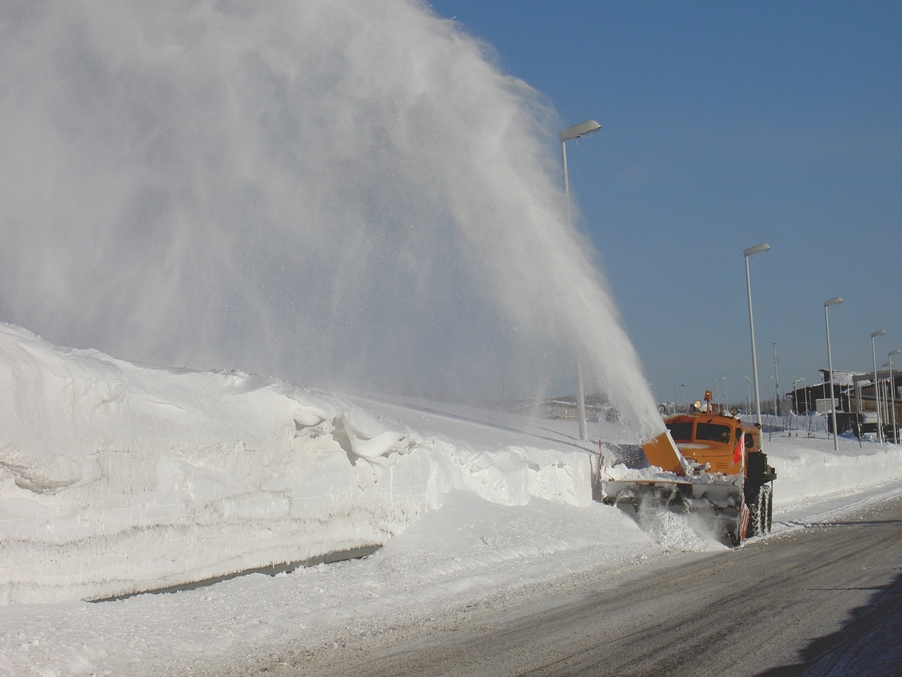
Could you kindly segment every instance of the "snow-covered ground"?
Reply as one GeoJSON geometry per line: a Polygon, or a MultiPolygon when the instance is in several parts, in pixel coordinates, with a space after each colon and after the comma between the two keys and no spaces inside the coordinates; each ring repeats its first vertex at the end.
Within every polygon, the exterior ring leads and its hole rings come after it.
{"type": "MultiPolygon", "coordinates": [[[[0,327],[0,675],[185,674],[190,667],[242,665],[286,647],[312,652],[336,642],[379,634],[409,622],[554,585],[588,572],[618,573],[685,552],[719,551],[724,547],[673,514],[654,514],[640,525],[622,511],[592,502],[591,482],[595,448],[575,441],[575,424],[427,402],[392,401],[376,396],[340,396],[241,373],[194,372],[132,365],[91,350],[60,349],[17,327],[0,327]],[[290,573],[244,575],[194,589],[93,603],[87,601],[179,585],[381,545],[381,549],[364,559],[297,568],[290,573]]],[[[826,437],[788,437],[783,433],[764,440],[779,477],[775,489],[775,532],[822,519],[893,494],[902,475],[902,451],[895,447],[842,439],[838,453],[826,437]]],[[[631,442],[629,430],[591,423],[592,440],[631,442]]]]}

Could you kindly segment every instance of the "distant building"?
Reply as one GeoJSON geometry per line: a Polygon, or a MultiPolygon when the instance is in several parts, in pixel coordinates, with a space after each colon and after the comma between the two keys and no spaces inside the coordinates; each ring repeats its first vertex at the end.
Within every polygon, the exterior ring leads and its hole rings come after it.
{"type": "MultiPolygon", "coordinates": [[[[874,372],[861,373],[834,370],[832,389],[838,416],[837,425],[841,433],[857,424],[860,428],[866,422],[876,430],[876,404],[874,377],[874,372]]],[[[881,419],[885,425],[902,424],[902,373],[893,369],[892,376],[888,370],[877,372],[876,377],[880,387],[880,397],[881,419]]],[[[830,412],[831,398],[831,385],[828,381],[829,369],[819,369],[825,382],[796,389],[789,394],[794,412],[801,414],[830,412]]]]}
{"type": "MultiPolygon", "coordinates": [[[[810,412],[817,412],[824,413],[830,411],[831,391],[828,379],[829,369],[820,369],[824,382],[796,389],[788,395],[792,402],[792,410],[798,414],[806,414],[810,412]]],[[[852,412],[852,402],[850,393],[853,387],[855,373],[846,371],[834,370],[833,393],[837,411],[852,412]]]]}

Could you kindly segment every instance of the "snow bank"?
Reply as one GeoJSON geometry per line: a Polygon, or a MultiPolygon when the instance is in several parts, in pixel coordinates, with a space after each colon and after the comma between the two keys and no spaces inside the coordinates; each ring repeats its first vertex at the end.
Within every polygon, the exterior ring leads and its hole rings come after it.
{"type": "MultiPolygon", "coordinates": [[[[501,421],[496,413],[480,421],[475,412],[442,412],[433,405],[397,404],[345,397],[253,375],[152,368],[120,361],[93,350],[58,349],[25,330],[0,323],[0,604],[98,599],[170,587],[382,545],[444,504],[446,494],[457,489],[516,511],[538,498],[577,509],[591,506],[594,452],[573,440],[572,423],[514,417],[501,421]]],[[[825,439],[773,438],[765,446],[778,473],[775,497],[778,505],[832,492],[850,491],[902,476],[902,449],[841,439],[840,452],[826,451],[825,439]]],[[[589,429],[594,438],[612,442],[617,432],[596,423],[589,429]]],[[[671,545],[677,548],[672,525],[648,533],[659,542],[666,531],[671,545]]],[[[621,529],[601,540],[629,539],[621,529]]]]}
{"type": "Polygon", "coordinates": [[[428,511],[442,506],[442,496],[454,488],[469,490],[492,502],[523,506],[533,495],[579,506],[591,502],[590,458],[585,452],[525,446],[480,448],[436,436],[429,437],[333,394],[238,372],[220,373],[154,368],[129,364],[92,350],[58,349],[25,330],[0,323],[0,582],[0,604],[103,598],[168,587],[275,565],[305,561],[334,553],[382,545],[428,511]]]}
{"type": "Polygon", "coordinates": [[[775,503],[789,503],[813,496],[852,491],[902,478],[902,446],[890,445],[881,445],[873,441],[864,440],[861,444],[854,438],[840,438],[838,442],[839,450],[833,451],[832,442],[824,438],[802,438],[774,437],[769,441],[765,440],[764,445],[770,462],[777,470],[774,498],[775,503]]]}

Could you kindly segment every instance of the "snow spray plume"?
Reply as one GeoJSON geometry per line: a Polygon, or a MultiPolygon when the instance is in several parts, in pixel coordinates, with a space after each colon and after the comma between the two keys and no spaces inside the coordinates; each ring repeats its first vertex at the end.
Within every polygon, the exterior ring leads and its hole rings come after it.
{"type": "Polygon", "coordinates": [[[588,248],[566,226],[554,132],[561,125],[526,83],[500,74],[483,56],[487,49],[416,0],[306,0],[302,2],[34,2],[30,0],[0,6],[0,96],[2,175],[0,186],[0,319],[24,325],[58,344],[94,347],[133,361],[258,371],[301,382],[389,390],[430,397],[496,397],[522,394],[538,383],[572,387],[574,356],[642,433],[662,428],[632,348],[586,252],[588,248]]]}

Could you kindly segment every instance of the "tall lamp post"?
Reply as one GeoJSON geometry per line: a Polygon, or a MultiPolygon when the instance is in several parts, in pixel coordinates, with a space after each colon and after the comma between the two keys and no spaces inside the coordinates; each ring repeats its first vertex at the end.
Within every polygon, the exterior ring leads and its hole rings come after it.
{"type": "Polygon", "coordinates": [[[763,243],[745,250],[744,251],[748,298],[748,303],[752,357],[753,375],[755,391],[756,413],[756,421],[760,428],[762,424],[760,401],[760,394],[758,378],[757,362],[753,316],[752,299],[750,281],[749,264],[748,260],[750,256],[765,252],[771,248],[768,244],[763,243]]]}
{"type": "Polygon", "coordinates": [[[728,392],[727,379],[724,375],[720,378],[724,381],[724,406],[725,410],[729,410],[729,403],[728,392]]]}
{"type": "Polygon", "coordinates": [[[747,388],[746,411],[746,415],[748,415],[750,407],[750,399],[751,401],[750,392],[750,380],[748,376],[742,377],[746,380],[747,384],[747,388]]]}
{"type": "MultiPolygon", "coordinates": [[[[568,128],[558,133],[561,144],[564,188],[566,199],[566,211],[568,224],[572,229],[572,221],[566,152],[566,141],[594,134],[602,128],[595,120],[589,120],[568,128]]],[[[585,400],[583,378],[580,358],[577,355],[577,402],[579,425],[579,438],[582,442],[588,440],[585,409],[585,400]]]]}
{"type": "Polygon", "coordinates": [[[898,431],[895,412],[895,388],[892,365],[892,357],[901,353],[900,349],[896,349],[888,352],[889,362],[889,376],[890,384],[891,406],[893,433],[894,443],[898,445],[898,431]]]}
{"type": "Polygon", "coordinates": [[[830,340],[828,307],[839,304],[843,302],[842,297],[836,297],[824,302],[827,343],[828,359],[828,371],[831,400],[831,415],[834,446],[834,450],[838,450],[837,427],[835,412],[835,398],[831,347],[830,340]]]}
{"type": "Polygon", "coordinates": [[[886,334],[885,330],[881,329],[871,333],[872,351],[874,371],[875,405],[877,417],[877,422],[878,442],[882,444],[885,442],[883,434],[880,407],[879,389],[878,385],[877,368],[875,346],[875,338],[886,334]]]}

